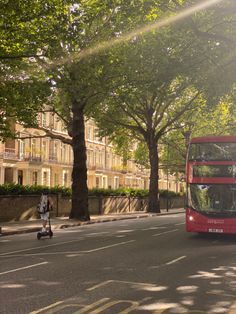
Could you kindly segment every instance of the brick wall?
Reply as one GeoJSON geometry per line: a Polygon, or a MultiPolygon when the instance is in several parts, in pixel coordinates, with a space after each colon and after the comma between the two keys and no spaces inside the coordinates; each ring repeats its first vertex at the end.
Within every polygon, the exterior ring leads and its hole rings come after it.
{"type": "MultiPolygon", "coordinates": [[[[0,222],[9,221],[25,220],[39,218],[39,216],[36,209],[40,199],[40,195],[33,195],[5,196],[0,196],[0,222]]],[[[89,199],[89,211],[91,215],[107,214],[112,213],[125,213],[137,211],[146,211],[148,202],[147,198],[137,198],[116,196],[110,197],[97,197],[91,196],[89,199]]],[[[60,195],[52,195],[51,197],[53,201],[53,210],[51,213],[52,216],[57,216],[61,217],[69,215],[71,207],[71,199],[68,197],[63,197],[60,195]]],[[[172,198],[168,200],[168,205],[166,199],[160,199],[160,205],[162,209],[170,208],[184,208],[184,197],[178,197],[176,198],[172,198]]]]}

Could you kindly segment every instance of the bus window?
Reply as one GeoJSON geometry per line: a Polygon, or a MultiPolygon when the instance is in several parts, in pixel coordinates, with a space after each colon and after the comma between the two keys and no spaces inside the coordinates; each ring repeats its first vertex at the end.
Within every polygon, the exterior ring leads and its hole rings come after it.
{"type": "Polygon", "coordinates": [[[188,159],[194,161],[223,161],[236,160],[236,143],[192,143],[189,148],[188,159]]]}

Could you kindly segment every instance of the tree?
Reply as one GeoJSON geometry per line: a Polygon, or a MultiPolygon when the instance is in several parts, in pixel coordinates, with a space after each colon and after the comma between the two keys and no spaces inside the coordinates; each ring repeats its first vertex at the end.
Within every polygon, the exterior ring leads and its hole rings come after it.
{"type": "Polygon", "coordinates": [[[52,109],[55,112],[62,118],[73,141],[71,141],[74,154],[74,160],[72,178],[72,208],[70,217],[89,221],[86,156],[86,151],[84,133],[84,124],[85,116],[89,114],[90,110],[108,96],[111,90],[110,83],[114,75],[113,71],[116,64],[116,54],[110,49],[104,52],[99,43],[117,38],[121,35],[123,31],[133,27],[142,21],[149,6],[143,2],[127,4],[125,0],[120,0],[113,3],[109,1],[83,1],[70,7],[69,16],[70,16],[66,32],[61,35],[61,48],[58,54],[62,57],[49,67],[47,72],[50,77],[56,91],[58,101],[54,105],[52,109]],[[97,48],[97,53],[92,54],[91,51],[96,52],[97,48]]]}
{"type": "Polygon", "coordinates": [[[235,126],[235,104],[232,95],[222,98],[220,102],[210,109],[205,102],[202,107],[199,107],[190,115],[183,116],[180,127],[163,138],[164,146],[164,151],[161,158],[161,162],[164,166],[168,166],[169,171],[174,172],[185,171],[185,161],[188,144],[190,137],[206,136],[234,135],[236,131],[235,126]]]}
{"type": "MultiPolygon", "coordinates": [[[[154,36],[140,38],[141,30],[137,34],[132,31],[147,22],[165,15],[171,14],[183,5],[197,1],[176,1],[170,2],[166,5],[165,1],[144,1],[127,3],[127,1],[119,0],[112,2],[108,0],[102,2],[97,0],[79,1],[69,1],[58,2],[53,0],[42,3],[35,0],[28,6],[20,1],[8,1],[9,5],[6,10],[5,19],[1,25],[4,42],[10,38],[10,48],[14,47],[13,52],[7,55],[7,62],[21,58],[24,62],[18,63],[15,68],[11,63],[12,77],[28,82],[33,77],[40,77],[49,87],[49,92],[55,92],[57,99],[52,108],[64,121],[72,138],[72,145],[74,153],[72,210],[71,217],[89,220],[87,201],[86,164],[86,155],[84,141],[84,116],[90,112],[92,108],[112,93],[123,102],[122,93],[125,97],[127,92],[132,92],[128,102],[133,105],[135,100],[134,93],[139,86],[143,84],[142,92],[149,84],[149,89],[145,96],[151,104],[162,97],[162,92],[171,94],[166,104],[171,113],[168,122],[163,110],[159,113],[166,119],[158,136],[162,133],[171,129],[169,122],[176,122],[185,104],[188,110],[197,96],[197,90],[192,87],[194,80],[187,77],[188,68],[183,65],[183,60],[188,59],[188,67],[194,68],[199,78],[202,67],[195,67],[196,57],[200,50],[200,40],[192,41],[193,30],[196,23],[187,31],[175,30],[171,32],[169,27],[162,30],[157,42],[154,36]],[[175,98],[174,91],[176,87],[182,100],[177,101],[177,115],[175,117],[172,104],[175,98]],[[147,58],[149,54],[157,53],[163,62],[160,67],[156,59],[147,58]],[[155,73],[159,80],[149,74],[152,67],[156,67],[155,73]],[[137,65],[137,61],[141,63],[141,68],[146,71],[143,76],[137,65]],[[115,45],[124,43],[129,40],[129,45],[123,45],[123,49],[115,45]],[[192,100],[186,98],[189,89],[192,100]],[[154,81],[153,85],[148,81],[150,77],[154,81]],[[131,36],[124,33],[131,30],[131,36]],[[153,94],[156,87],[158,96],[153,94]],[[134,77],[133,69],[138,70],[134,77]],[[3,32],[7,26],[7,35],[3,32]],[[144,55],[139,51],[144,48],[144,55]],[[125,57],[130,54],[133,59],[125,57]],[[175,31],[178,35],[175,39],[175,31]],[[123,74],[127,71],[127,76],[123,74]]],[[[214,41],[208,44],[200,55],[208,60],[208,68],[210,62],[217,60],[215,52],[218,48],[214,35],[214,41]],[[205,54],[209,48],[212,53],[206,58],[205,54]]],[[[155,154],[155,146],[152,141],[153,135],[145,141],[154,147],[152,156],[155,154]]],[[[155,116],[147,105],[146,112],[148,117],[155,116]]],[[[199,91],[204,85],[204,80],[199,81],[199,91]]],[[[151,206],[153,211],[156,196],[154,196],[151,206]]],[[[152,182],[152,193],[154,190],[155,182],[152,182]]],[[[200,31],[206,34],[206,30],[201,28],[200,31]]],[[[4,68],[7,72],[7,67],[4,62],[4,68]]],[[[223,55],[224,48],[219,51],[223,55]]],[[[156,123],[160,121],[156,115],[156,123]]],[[[4,48],[5,54],[9,50],[4,48]]],[[[47,136],[50,130],[46,130],[47,136]]],[[[206,35],[212,37],[211,33],[206,35]]],[[[141,97],[141,91],[138,96],[141,97]]]]}
{"type": "Polygon", "coordinates": [[[160,210],[159,206],[158,189],[158,171],[159,165],[158,144],[163,135],[169,132],[184,112],[191,110],[194,106],[200,93],[189,86],[189,80],[179,76],[178,69],[179,65],[178,60],[169,60],[166,56],[166,50],[158,43],[149,39],[149,42],[142,45],[141,54],[137,57],[138,53],[135,46],[129,52],[130,59],[128,58],[126,64],[126,73],[123,78],[124,80],[123,85],[113,90],[113,94],[108,106],[101,106],[101,111],[94,116],[97,120],[100,128],[107,128],[107,134],[115,131],[117,126],[121,126],[130,130],[130,134],[139,141],[144,141],[148,147],[150,167],[149,206],[149,211],[155,212],[160,210]],[[131,65],[131,60],[135,60],[136,63],[131,65]]]}
{"type": "Polygon", "coordinates": [[[27,127],[37,127],[37,121],[34,119],[38,112],[43,110],[43,106],[49,102],[52,91],[48,78],[45,74],[44,67],[46,61],[53,56],[60,46],[60,39],[59,34],[67,27],[68,15],[68,5],[70,1],[59,2],[56,0],[38,1],[34,0],[30,1],[9,0],[7,1],[1,0],[0,11],[0,66],[1,70],[0,77],[0,134],[1,138],[14,137],[14,130],[12,127],[17,121],[27,127]]]}
{"type": "MultiPolygon", "coordinates": [[[[56,95],[54,102],[51,102],[51,109],[47,108],[61,117],[67,127],[72,140],[60,137],[61,140],[72,144],[74,155],[71,218],[77,218],[89,220],[88,205],[86,154],[84,135],[84,119],[87,110],[102,99],[108,91],[108,77],[112,75],[111,70],[111,58],[107,61],[109,52],[93,55],[90,50],[95,51],[102,51],[99,43],[118,38],[124,30],[129,30],[142,21],[142,15],[145,11],[146,3],[128,3],[124,0],[112,1],[68,1],[58,2],[54,0],[50,0],[43,3],[36,1],[31,1],[29,5],[20,1],[9,1],[2,14],[1,33],[3,41],[1,54],[2,66],[7,71],[9,67],[12,73],[8,76],[4,75],[4,81],[8,83],[12,80],[19,83],[19,92],[22,92],[22,83],[27,84],[34,78],[41,79],[46,84],[48,93],[56,95]]],[[[34,96],[24,94],[19,96],[19,105],[13,100],[15,106],[12,108],[19,122],[25,122],[27,126],[36,126],[32,118],[35,113],[32,108],[34,96]],[[26,99],[29,104],[29,119],[20,119],[20,104],[24,103],[24,112],[26,112],[26,99]]],[[[33,109],[40,111],[45,103],[46,97],[39,97],[40,93],[44,90],[42,85],[38,90],[38,98],[33,109]]],[[[46,136],[59,137],[49,130],[44,128],[46,136]]],[[[5,101],[9,109],[9,97],[5,97],[5,101]]],[[[4,118],[8,113],[4,111],[4,118]]],[[[3,90],[7,91],[6,85],[3,90]]]]}
{"type": "MultiPolygon", "coordinates": [[[[158,145],[164,136],[180,126],[180,122],[184,116],[194,111],[202,102],[205,96],[208,101],[208,105],[214,105],[222,95],[229,91],[233,84],[232,76],[228,74],[217,80],[219,70],[222,65],[218,61],[222,57],[221,62],[226,63],[225,53],[229,57],[234,56],[235,51],[231,50],[228,54],[228,42],[233,39],[231,30],[227,32],[229,25],[232,21],[232,17],[225,16],[221,22],[224,27],[224,37],[220,31],[217,18],[218,8],[204,12],[177,24],[174,28],[168,27],[144,37],[135,39],[129,47],[125,49],[122,58],[126,61],[123,70],[123,84],[119,84],[119,88],[115,87],[109,102],[103,103],[101,110],[94,113],[94,117],[99,122],[99,127],[105,129],[108,134],[114,133],[121,127],[130,129],[130,136],[136,137],[138,141],[143,140],[148,147],[151,172],[150,176],[149,199],[149,211],[159,211],[158,190],[158,172],[159,164],[158,145]]],[[[184,5],[192,1],[183,1],[184,5]]],[[[180,3],[175,2],[179,8],[180,3]]],[[[231,1],[226,2],[231,5],[231,1]]]]}

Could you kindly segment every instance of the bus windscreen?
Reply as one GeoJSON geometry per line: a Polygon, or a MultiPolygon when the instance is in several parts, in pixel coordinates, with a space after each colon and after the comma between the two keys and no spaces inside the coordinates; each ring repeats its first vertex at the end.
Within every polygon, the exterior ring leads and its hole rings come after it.
{"type": "Polygon", "coordinates": [[[190,207],[191,207],[197,211],[202,212],[209,213],[207,214],[213,213],[236,214],[236,185],[230,184],[190,184],[188,193],[189,197],[189,203],[190,207]]]}

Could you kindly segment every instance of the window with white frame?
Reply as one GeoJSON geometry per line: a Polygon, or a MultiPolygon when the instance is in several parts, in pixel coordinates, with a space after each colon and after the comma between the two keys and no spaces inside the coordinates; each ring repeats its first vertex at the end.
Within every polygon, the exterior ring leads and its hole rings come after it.
{"type": "Polygon", "coordinates": [[[46,168],[43,168],[42,171],[42,180],[41,180],[43,185],[50,186],[50,182],[51,178],[50,169],[46,168]]]}
{"type": "Polygon", "coordinates": [[[43,140],[42,143],[41,155],[42,159],[46,159],[47,153],[47,144],[45,140],[43,140]]]}
{"type": "Polygon", "coordinates": [[[112,166],[115,167],[116,165],[116,157],[113,153],[112,155],[112,166]]]}
{"type": "Polygon", "coordinates": [[[109,175],[108,180],[108,188],[113,188],[112,176],[111,178],[109,175]]]}
{"type": "Polygon", "coordinates": [[[109,169],[111,168],[111,162],[110,153],[107,153],[106,156],[106,168],[109,169]]]}
{"type": "Polygon", "coordinates": [[[34,156],[35,156],[36,146],[36,139],[32,139],[31,142],[31,155],[34,156]]]}
{"type": "Polygon", "coordinates": [[[64,170],[63,169],[62,178],[62,185],[66,187],[67,185],[68,187],[68,171],[64,170]]]}
{"type": "Polygon", "coordinates": [[[107,176],[102,176],[102,188],[107,188],[107,176]]]}
{"type": "Polygon", "coordinates": [[[87,151],[87,165],[91,167],[92,165],[93,167],[93,151],[89,149],[87,151]]]}
{"type": "Polygon", "coordinates": [[[38,183],[38,172],[37,171],[33,171],[32,176],[32,183],[33,185],[37,185],[38,183]]]}
{"type": "Polygon", "coordinates": [[[114,179],[114,189],[120,188],[119,187],[119,177],[115,176],[114,179]]]}
{"type": "Polygon", "coordinates": [[[98,188],[100,187],[100,176],[97,176],[96,174],[95,181],[95,187],[98,188]]]}
{"type": "Polygon", "coordinates": [[[65,162],[66,160],[66,145],[62,143],[61,144],[61,162],[65,162]]]}
{"type": "Polygon", "coordinates": [[[97,153],[95,150],[93,153],[93,163],[95,167],[97,164],[97,153]]]}
{"type": "Polygon", "coordinates": [[[41,123],[43,127],[46,127],[47,125],[47,117],[46,112],[45,112],[41,114],[41,123]]]}
{"type": "Polygon", "coordinates": [[[57,155],[59,155],[59,143],[56,141],[54,141],[53,154],[53,159],[56,160],[57,160],[57,155]]]}
{"type": "Polygon", "coordinates": [[[46,186],[48,182],[48,175],[47,171],[43,171],[42,174],[42,184],[46,186]]]}
{"type": "Polygon", "coordinates": [[[19,141],[19,156],[20,160],[24,159],[25,148],[25,144],[24,141],[20,140],[19,141]]]}
{"type": "Polygon", "coordinates": [[[60,185],[59,184],[59,177],[58,173],[55,173],[54,176],[54,186],[60,185]]]}
{"type": "Polygon", "coordinates": [[[130,187],[132,186],[132,178],[130,177],[125,177],[125,186],[130,187]]]}
{"type": "Polygon", "coordinates": [[[87,126],[86,129],[86,139],[89,140],[93,141],[93,127],[91,126],[87,126]]]}
{"type": "Polygon", "coordinates": [[[101,168],[103,164],[103,152],[101,151],[100,150],[98,156],[99,158],[98,163],[101,168]]]}

